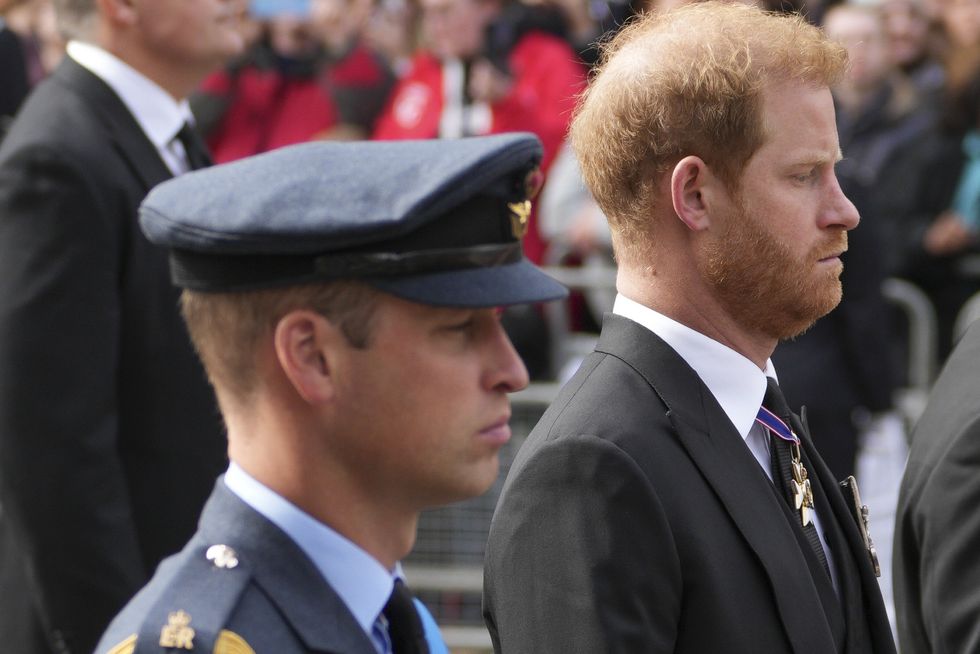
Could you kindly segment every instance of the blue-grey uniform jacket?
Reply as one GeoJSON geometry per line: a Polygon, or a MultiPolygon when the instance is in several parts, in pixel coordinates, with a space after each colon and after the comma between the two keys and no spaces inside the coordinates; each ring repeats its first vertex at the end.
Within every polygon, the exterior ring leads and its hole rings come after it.
{"type": "Polygon", "coordinates": [[[198,531],[182,551],[162,562],[152,579],[113,621],[96,649],[97,654],[159,653],[181,651],[229,654],[321,652],[352,654],[377,654],[372,642],[340,598],[301,549],[284,532],[237,497],[219,480],[202,514],[198,531]]]}

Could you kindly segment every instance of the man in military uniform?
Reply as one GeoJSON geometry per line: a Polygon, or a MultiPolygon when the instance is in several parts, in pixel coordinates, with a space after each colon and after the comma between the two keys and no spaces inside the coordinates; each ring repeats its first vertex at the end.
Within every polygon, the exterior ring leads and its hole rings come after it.
{"type": "Polygon", "coordinates": [[[305,144],[198,172],[158,186],[141,206],[141,226],[151,241],[170,248],[173,281],[183,288],[182,313],[216,394],[227,427],[231,466],[217,483],[194,536],[181,553],[165,561],[151,581],[111,624],[97,652],[303,652],[388,653],[445,651],[430,616],[407,592],[398,563],[413,546],[420,510],[484,492],[498,475],[498,450],[510,438],[508,393],[527,385],[527,372],[500,325],[498,306],[560,298],[565,290],[522,257],[521,244],[542,149],[533,135],[510,135],[450,141],[305,144]]]}

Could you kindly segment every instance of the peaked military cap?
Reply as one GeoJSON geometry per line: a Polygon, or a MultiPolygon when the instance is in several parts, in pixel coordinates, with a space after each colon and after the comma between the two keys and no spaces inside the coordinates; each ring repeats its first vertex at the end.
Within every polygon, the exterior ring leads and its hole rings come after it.
{"type": "Polygon", "coordinates": [[[527,229],[531,197],[540,183],[541,143],[530,133],[443,140],[304,144],[189,173],[158,185],[140,205],[140,224],[150,241],[171,249],[171,278],[180,287],[206,292],[238,291],[334,280],[360,280],[404,299],[437,306],[486,307],[558,299],[567,291],[523,257],[521,239],[527,229]]]}

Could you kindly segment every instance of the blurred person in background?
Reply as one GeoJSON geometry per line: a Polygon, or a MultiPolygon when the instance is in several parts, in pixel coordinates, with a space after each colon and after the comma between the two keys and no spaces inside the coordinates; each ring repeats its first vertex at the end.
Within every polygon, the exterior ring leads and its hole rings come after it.
{"type": "Polygon", "coordinates": [[[631,0],[528,0],[527,4],[541,4],[556,7],[563,13],[567,27],[567,38],[586,66],[593,67],[597,62],[600,50],[599,45],[602,39],[619,29],[627,19],[631,17],[635,11],[631,0]]]}
{"type": "Polygon", "coordinates": [[[0,0],[0,140],[5,132],[6,126],[28,94],[31,86],[23,40],[20,34],[11,27],[5,18],[11,8],[24,0],[0,0]]]}
{"type": "Polygon", "coordinates": [[[56,29],[53,6],[49,0],[0,0],[0,140],[21,103],[32,89],[56,66],[64,52],[64,42],[56,29]]]}
{"type": "Polygon", "coordinates": [[[336,108],[337,122],[320,138],[343,139],[364,139],[369,137],[395,83],[395,77],[386,59],[370,45],[365,36],[372,15],[374,0],[312,0],[312,26],[325,55],[319,78],[322,90],[328,94],[336,108]]]}
{"type": "Polygon", "coordinates": [[[958,52],[976,45],[980,42],[980,0],[936,0],[937,17],[942,26],[944,34],[944,53],[948,59],[958,52]]]}
{"type": "Polygon", "coordinates": [[[922,100],[938,106],[945,81],[943,66],[939,56],[942,46],[942,36],[936,23],[932,6],[929,0],[881,0],[880,7],[889,39],[892,60],[908,77],[916,87],[922,100]]]}
{"type": "MultiPolygon", "coordinates": [[[[413,139],[450,138],[522,131],[534,133],[542,141],[544,152],[541,169],[545,178],[566,134],[576,97],[585,82],[585,68],[564,37],[567,27],[558,8],[543,6],[532,7],[505,0],[421,0],[420,7],[424,48],[417,53],[408,72],[399,80],[374,129],[374,139],[413,139]]],[[[522,306],[509,308],[504,315],[504,325],[534,380],[552,375],[548,326],[538,307],[522,306]]],[[[538,264],[544,260],[546,245],[540,234],[536,210],[529,216],[529,229],[522,245],[529,259],[538,264]]]]}
{"type": "MultiPolygon", "coordinates": [[[[425,48],[417,54],[408,73],[400,80],[378,122],[374,134],[374,139],[439,138],[468,136],[527,130],[537,135],[545,146],[542,170],[546,173],[564,138],[577,95],[584,83],[585,70],[573,49],[557,33],[564,33],[563,18],[552,8],[532,8],[499,0],[420,0],[421,19],[425,48]]],[[[541,262],[545,247],[533,216],[524,249],[532,261],[541,262]]]]}
{"type": "MultiPolygon", "coordinates": [[[[838,174],[864,186],[878,188],[895,183],[888,166],[896,151],[931,128],[937,119],[932,107],[923,103],[916,87],[898,67],[893,59],[890,39],[881,10],[873,6],[853,4],[840,4],[829,9],[825,16],[823,27],[829,37],[847,47],[850,64],[848,73],[833,89],[839,138],[845,157],[838,166],[838,174]]],[[[907,180],[898,179],[903,185],[907,180]]]]}
{"type": "Polygon", "coordinates": [[[246,57],[209,78],[194,99],[195,110],[206,117],[205,133],[216,162],[221,163],[296,143],[319,139],[357,139],[367,137],[394,81],[385,61],[366,46],[361,35],[370,13],[370,0],[264,0],[251,3],[249,20],[258,28],[258,37],[246,57]]]}
{"type": "Polygon", "coordinates": [[[189,537],[216,475],[228,464],[217,410],[177,312],[177,291],[170,285],[166,255],[153,249],[136,226],[137,206],[154,184],[210,162],[192,129],[193,117],[185,99],[210,72],[242,52],[236,0],[57,0],[59,28],[71,38],[61,64],[28,96],[0,149],[0,403],[0,648],[20,654],[89,653],[114,613],[144,584],[160,560],[178,549],[189,537]]]}
{"type": "Polygon", "coordinates": [[[896,244],[897,264],[893,274],[907,279],[925,291],[936,308],[939,332],[938,353],[942,362],[954,346],[956,320],[965,302],[980,289],[980,267],[977,262],[980,227],[980,44],[971,45],[964,43],[947,52],[946,83],[940,116],[934,128],[913,141],[895,155],[893,165],[901,169],[897,174],[907,183],[889,188],[889,205],[895,208],[899,239],[896,244]]]}
{"type": "MultiPolygon", "coordinates": [[[[933,133],[938,111],[932,102],[924,101],[918,88],[897,65],[883,10],[877,6],[844,4],[831,7],[825,16],[824,28],[829,37],[844,45],[848,50],[850,65],[847,75],[833,87],[838,131],[844,158],[837,166],[837,173],[849,192],[861,198],[862,231],[875,233],[872,248],[865,254],[879,260],[873,266],[878,272],[878,288],[884,276],[899,274],[906,226],[900,217],[907,209],[907,193],[927,171],[921,169],[921,159],[914,150],[924,138],[933,133]]],[[[901,360],[899,341],[892,336],[898,327],[888,309],[868,317],[881,323],[882,334],[862,333],[877,344],[866,348],[857,343],[853,350],[860,359],[872,359],[871,370],[888,363],[872,364],[880,352],[877,345],[893,341],[891,361],[901,360]]],[[[830,451],[823,453],[842,479],[854,469],[852,450],[836,456],[830,451]]],[[[883,374],[880,385],[890,392],[898,380],[883,374]]],[[[811,397],[818,401],[827,396],[816,392],[796,397],[801,400],[811,397]]],[[[836,411],[837,419],[848,421],[853,411],[836,411]]],[[[867,393],[850,393],[853,400],[868,399],[867,393]]],[[[853,438],[845,438],[836,444],[853,443],[853,438]]],[[[881,411],[880,402],[876,402],[872,412],[881,411]]],[[[844,310],[854,310],[856,306],[845,303],[844,310]]],[[[853,436],[852,426],[843,433],[853,436]]],[[[841,338],[851,338],[841,331],[841,338]]]]}
{"type": "Polygon", "coordinates": [[[384,57],[389,67],[399,79],[410,70],[417,47],[417,17],[418,11],[415,2],[411,0],[377,0],[363,33],[367,46],[384,57]]]}

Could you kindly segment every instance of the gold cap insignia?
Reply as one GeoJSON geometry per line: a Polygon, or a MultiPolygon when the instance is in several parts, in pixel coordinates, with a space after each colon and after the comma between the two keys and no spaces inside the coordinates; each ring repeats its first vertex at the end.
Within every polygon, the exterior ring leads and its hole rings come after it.
{"type": "Polygon", "coordinates": [[[507,203],[508,208],[511,213],[510,217],[512,234],[516,239],[520,240],[526,235],[529,225],[529,219],[532,205],[530,200],[526,200],[522,202],[507,203]]]}
{"type": "Polygon", "coordinates": [[[239,562],[236,551],[228,546],[220,544],[209,547],[206,553],[207,560],[211,561],[215,567],[226,569],[231,569],[236,568],[239,562]]]}
{"type": "Polygon", "coordinates": [[[170,613],[168,617],[168,624],[162,628],[159,643],[161,647],[193,650],[193,639],[195,635],[194,629],[189,626],[191,620],[191,616],[181,609],[176,612],[170,613]]]}

